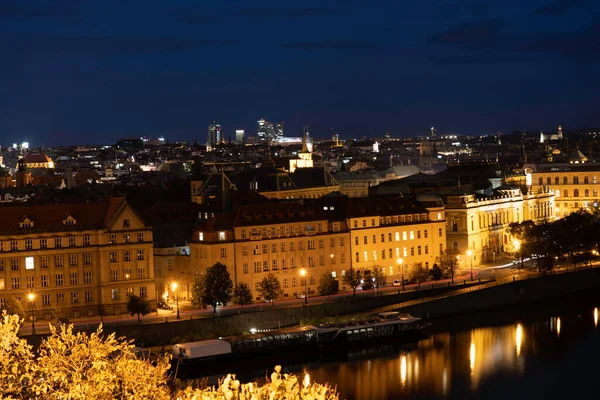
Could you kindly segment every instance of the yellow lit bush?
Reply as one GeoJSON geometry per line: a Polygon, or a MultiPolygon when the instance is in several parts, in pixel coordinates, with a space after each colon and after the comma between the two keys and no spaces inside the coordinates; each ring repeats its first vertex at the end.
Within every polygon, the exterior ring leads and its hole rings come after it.
{"type": "Polygon", "coordinates": [[[36,356],[25,340],[18,337],[18,331],[22,322],[17,315],[9,315],[4,311],[0,319],[0,399],[99,399],[139,399],[240,400],[276,400],[281,399],[332,400],[338,398],[336,391],[328,386],[310,383],[307,375],[302,383],[294,375],[280,374],[281,367],[276,367],[269,382],[260,387],[255,383],[240,384],[232,374],[220,381],[220,386],[201,389],[186,388],[173,396],[168,385],[168,376],[170,365],[170,355],[161,356],[154,364],[147,360],[135,358],[132,342],[116,338],[114,334],[104,336],[101,326],[94,334],[74,333],[72,325],[58,330],[51,326],[51,335],[43,341],[36,356]]]}

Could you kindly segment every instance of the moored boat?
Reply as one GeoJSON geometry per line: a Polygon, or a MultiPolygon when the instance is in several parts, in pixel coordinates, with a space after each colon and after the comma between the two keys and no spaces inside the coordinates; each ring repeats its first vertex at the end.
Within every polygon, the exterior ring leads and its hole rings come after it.
{"type": "Polygon", "coordinates": [[[396,340],[407,343],[420,340],[425,337],[423,330],[430,325],[420,318],[408,314],[396,312],[382,312],[371,318],[366,319],[362,321],[354,321],[336,324],[330,324],[320,325],[316,328],[319,336],[319,341],[324,347],[335,346],[335,347],[353,345],[367,341],[378,340],[385,338],[393,338],[396,340]]]}

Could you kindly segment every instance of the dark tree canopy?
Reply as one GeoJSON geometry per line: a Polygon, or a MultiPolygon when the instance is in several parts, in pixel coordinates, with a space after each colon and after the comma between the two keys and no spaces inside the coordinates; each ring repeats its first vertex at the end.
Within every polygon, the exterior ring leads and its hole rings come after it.
{"type": "Polygon", "coordinates": [[[283,292],[281,285],[276,275],[270,272],[260,283],[260,288],[259,286],[258,291],[265,300],[269,301],[273,301],[282,296],[283,292]]]}
{"type": "Polygon", "coordinates": [[[127,305],[127,309],[131,316],[136,315],[138,316],[138,323],[141,323],[140,315],[147,315],[150,311],[150,304],[145,298],[137,296],[132,294],[129,298],[127,305]]]}
{"type": "Polygon", "coordinates": [[[327,271],[321,275],[318,288],[318,291],[321,296],[325,296],[330,295],[337,293],[338,286],[336,280],[332,276],[331,272],[327,271]]]}
{"type": "Polygon", "coordinates": [[[235,304],[243,306],[244,305],[251,304],[253,300],[252,293],[250,286],[246,283],[241,282],[237,284],[234,290],[233,297],[233,301],[235,304]]]}
{"type": "Polygon", "coordinates": [[[226,266],[220,263],[217,263],[207,269],[202,281],[202,303],[210,305],[213,307],[214,314],[216,314],[216,308],[220,302],[224,306],[232,300],[233,290],[233,284],[226,266]]]}
{"type": "Polygon", "coordinates": [[[350,286],[353,290],[354,295],[356,295],[356,291],[357,287],[361,284],[361,280],[363,279],[363,271],[360,269],[355,268],[351,268],[350,270],[346,272],[343,278],[343,282],[350,286]]]}

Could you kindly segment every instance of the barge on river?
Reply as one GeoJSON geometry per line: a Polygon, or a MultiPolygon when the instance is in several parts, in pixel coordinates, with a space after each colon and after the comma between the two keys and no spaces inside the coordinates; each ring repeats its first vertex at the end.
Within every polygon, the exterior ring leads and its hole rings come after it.
{"type": "Polygon", "coordinates": [[[308,360],[314,359],[330,349],[338,350],[371,341],[379,341],[388,338],[400,343],[408,343],[417,341],[425,337],[423,329],[429,325],[417,317],[396,312],[383,312],[367,320],[325,325],[296,327],[202,341],[177,344],[173,346],[173,359],[174,369],[178,371],[178,376],[186,375],[186,370],[207,368],[213,371],[221,367],[230,368],[232,364],[241,367],[245,364],[255,366],[259,362],[264,364],[308,360]]]}

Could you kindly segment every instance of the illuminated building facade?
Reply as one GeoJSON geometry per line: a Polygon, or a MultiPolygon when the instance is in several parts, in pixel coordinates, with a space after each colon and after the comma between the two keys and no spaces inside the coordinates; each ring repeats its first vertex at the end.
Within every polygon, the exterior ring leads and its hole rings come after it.
{"type": "Polygon", "coordinates": [[[424,267],[431,269],[436,259],[446,248],[445,215],[442,199],[435,195],[418,195],[415,200],[401,197],[383,198],[349,199],[346,211],[347,221],[351,238],[351,258],[353,267],[366,269],[381,268],[390,279],[398,278],[403,274],[396,260],[402,257],[405,273],[416,264],[420,263],[424,267]]]}
{"type": "Polygon", "coordinates": [[[330,220],[326,212],[316,211],[311,207],[306,207],[296,203],[273,203],[267,204],[240,206],[230,213],[218,213],[213,217],[204,221],[195,228],[190,246],[192,267],[202,273],[209,267],[219,262],[227,266],[234,284],[242,282],[247,283],[253,291],[253,297],[259,301],[261,295],[256,291],[262,279],[270,273],[274,273],[280,281],[285,297],[294,297],[304,291],[304,283],[299,271],[304,267],[307,272],[307,286],[310,293],[316,292],[320,276],[325,273],[331,273],[338,281],[350,266],[349,252],[350,248],[349,235],[344,221],[330,220]]]}
{"type": "Polygon", "coordinates": [[[446,195],[446,214],[447,248],[454,252],[461,255],[463,262],[463,268],[469,267],[471,261],[475,265],[496,260],[501,256],[503,252],[508,250],[505,246],[512,246],[508,229],[510,223],[528,220],[539,222],[545,219],[553,219],[554,201],[554,195],[548,191],[532,194],[523,195],[521,189],[512,187],[501,187],[496,189],[493,196],[481,196],[471,193],[458,193],[446,195]],[[472,251],[471,260],[466,259],[468,250],[472,251]]]}
{"type": "Polygon", "coordinates": [[[600,163],[559,163],[555,164],[540,164],[536,165],[532,164],[523,166],[530,179],[529,183],[534,193],[546,191],[550,191],[554,193],[555,197],[555,206],[552,212],[556,218],[560,218],[581,209],[586,209],[591,206],[596,207],[600,201],[599,190],[600,192],[600,163]]]}
{"type": "Polygon", "coordinates": [[[23,161],[26,167],[30,169],[39,168],[54,169],[54,162],[45,154],[28,154],[23,157],[23,161]]]}
{"type": "Polygon", "coordinates": [[[289,162],[289,168],[291,174],[298,168],[312,168],[314,165],[312,157],[312,153],[309,149],[307,143],[307,134],[303,135],[302,148],[300,152],[298,152],[298,159],[291,159],[289,162]]]}
{"type": "Polygon", "coordinates": [[[115,198],[102,203],[69,204],[3,207],[0,211],[2,226],[0,233],[0,307],[4,306],[7,299],[13,297],[20,299],[25,309],[31,309],[26,297],[33,292],[35,316],[39,319],[51,319],[61,316],[70,318],[102,314],[117,315],[125,312],[129,294],[133,294],[147,298],[151,303],[156,300],[153,259],[153,241],[152,232],[136,214],[123,198],[115,198]]]}

